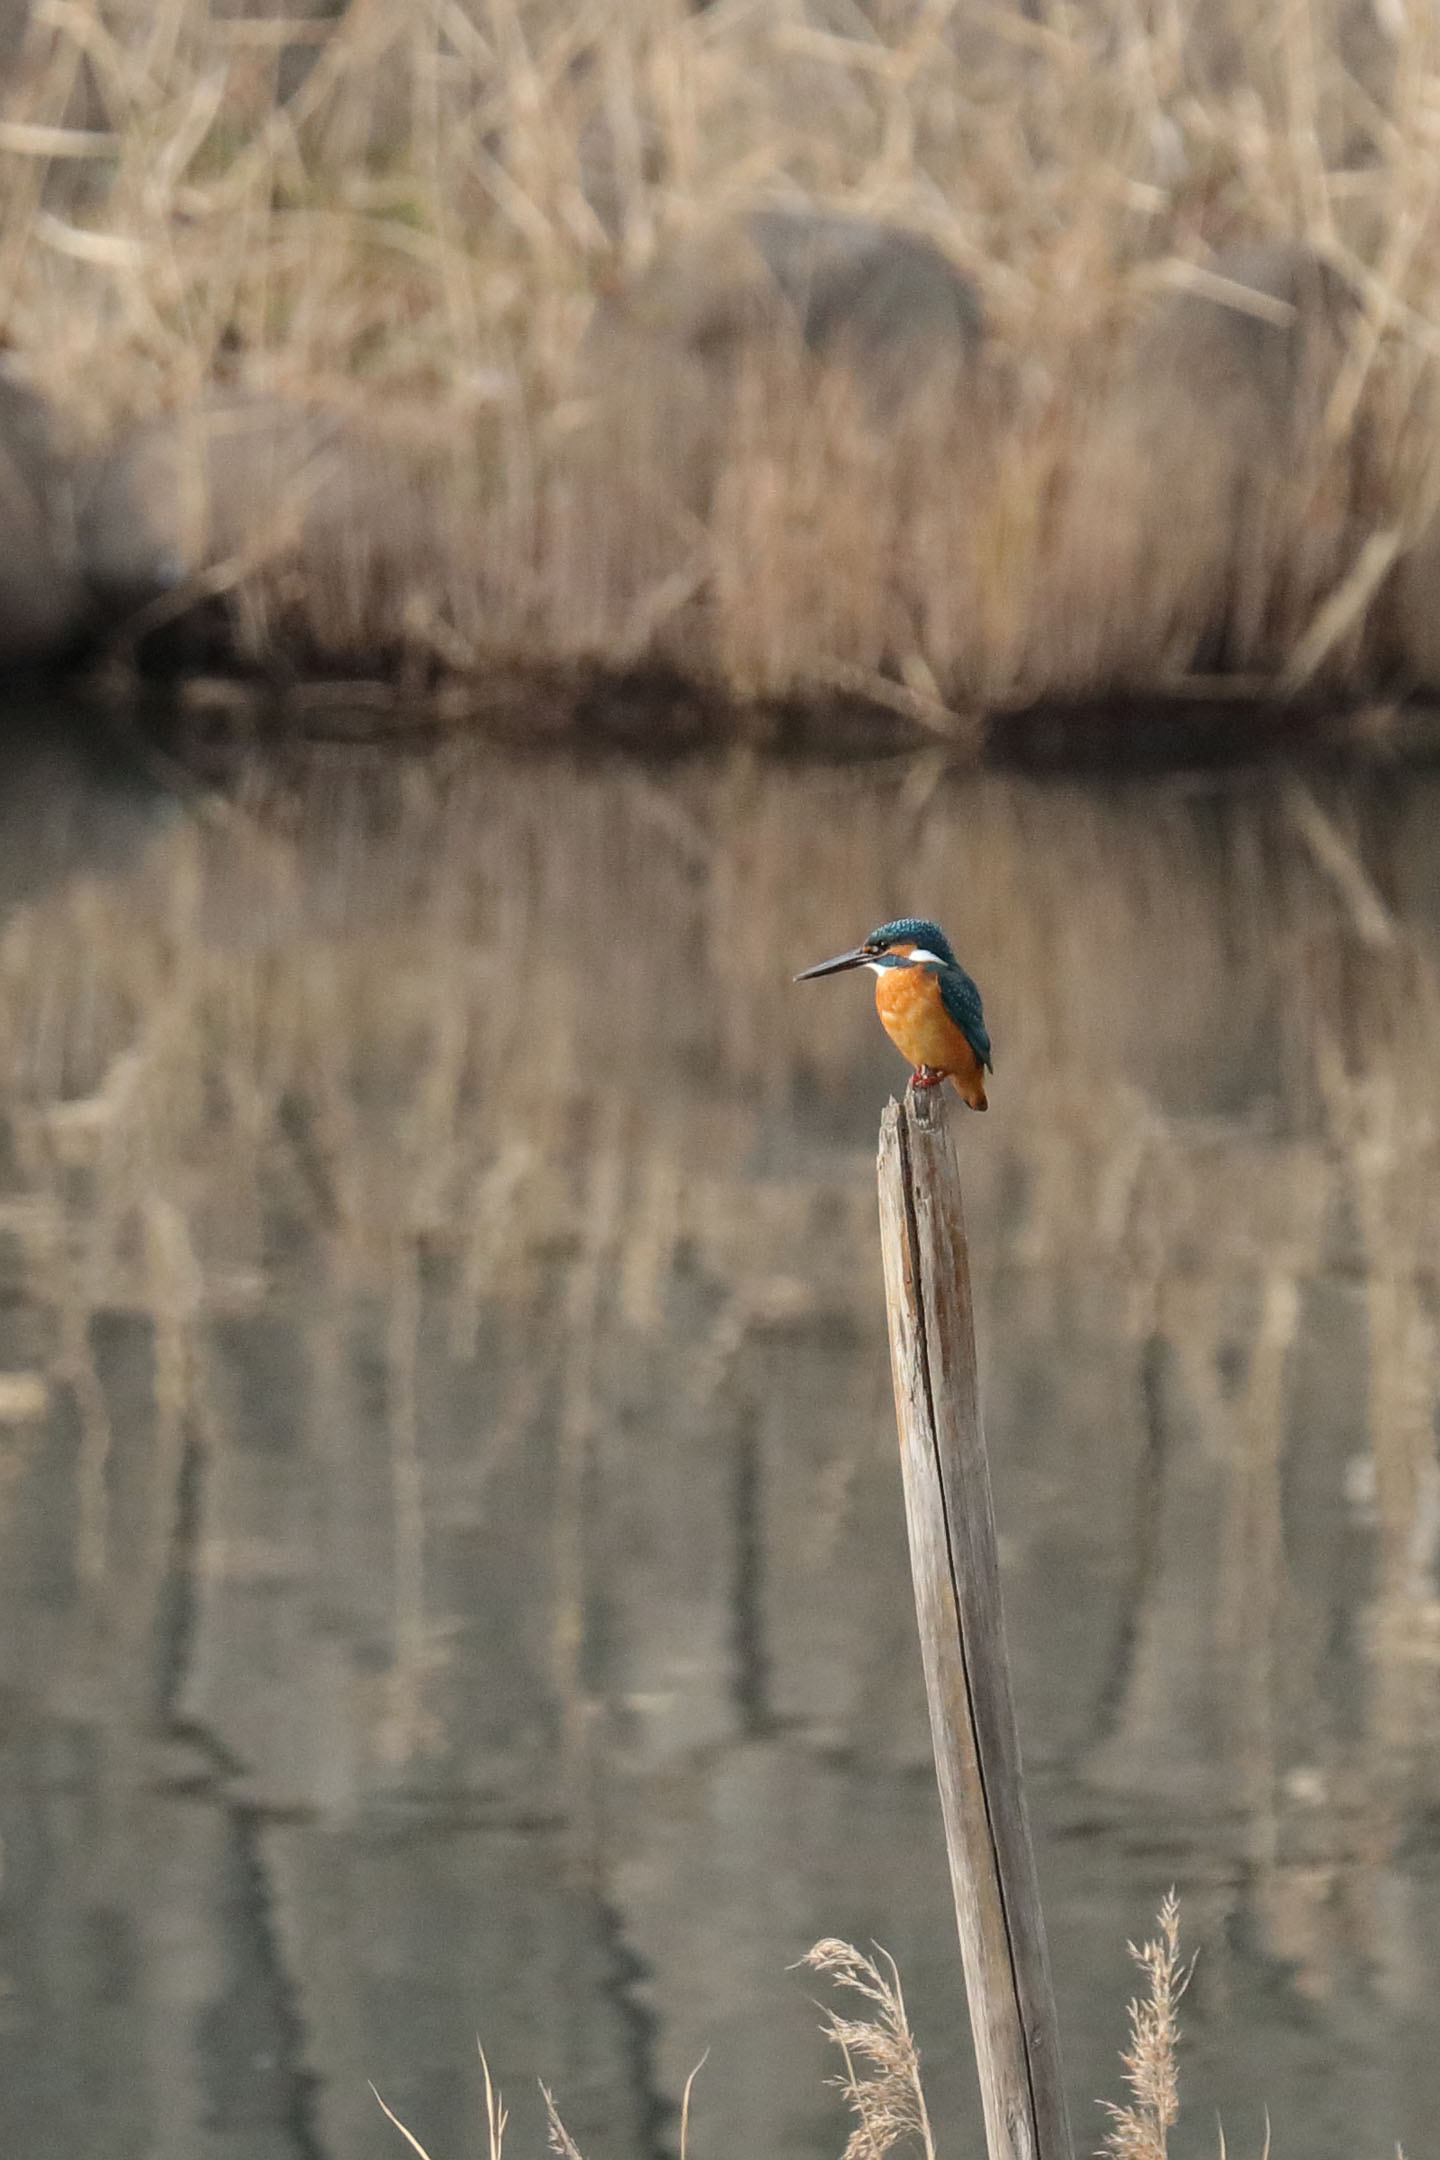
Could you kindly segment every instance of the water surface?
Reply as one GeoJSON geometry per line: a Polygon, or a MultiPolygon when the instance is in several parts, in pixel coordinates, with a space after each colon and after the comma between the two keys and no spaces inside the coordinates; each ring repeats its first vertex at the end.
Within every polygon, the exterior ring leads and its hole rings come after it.
{"type": "Polygon", "coordinates": [[[906,1567],[873,1207],[878,1109],[903,1075],[857,978],[792,988],[792,972],[899,912],[937,913],[984,987],[998,1065],[988,1118],[953,1111],[966,1183],[1003,1575],[1078,2146],[1096,2141],[1132,1982],[1125,1952],[1173,1881],[1198,1967],[1188,1996],[1179,2153],[1258,2150],[1268,2105],[1278,2154],[1427,2150],[1439,2110],[1440,1786],[1436,1274],[1440,790],[1427,778],[1308,781],[1248,775],[1124,784],[950,777],[923,763],[823,772],[734,759],[659,770],[451,750],[409,761],[349,748],[248,775],[223,799],[190,799],[57,731],[8,746],[0,805],[0,1836],[0,2147],[33,2160],[366,2160],[403,2149],[367,2090],[372,2079],[438,2160],[478,2149],[478,2032],[512,2107],[511,2150],[540,2151],[542,2075],[587,2160],[672,2153],[684,2077],[707,2047],[690,2130],[694,2159],[820,2160],[845,2138],[799,1956],[821,1934],[881,1940],[900,1962],[943,2152],[980,2143],[906,1567]]]}

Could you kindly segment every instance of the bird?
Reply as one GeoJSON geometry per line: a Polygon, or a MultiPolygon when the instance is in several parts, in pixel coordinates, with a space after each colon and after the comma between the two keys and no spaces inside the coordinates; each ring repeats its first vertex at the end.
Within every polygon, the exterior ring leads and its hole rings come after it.
{"type": "Polygon", "coordinates": [[[967,1106],[980,1112],[989,1108],[984,1073],[993,1072],[992,1049],[978,986],[959,963],[945,933],[930,919],[902,918],[880,925],[856,948],[801,972],[793,979],[798,982],[865,966],[876,972],[876,1006],[885,1032],[912,1064],[911,1085],[918,1090],[933,1087],[948,1077],[967,1106]]]}

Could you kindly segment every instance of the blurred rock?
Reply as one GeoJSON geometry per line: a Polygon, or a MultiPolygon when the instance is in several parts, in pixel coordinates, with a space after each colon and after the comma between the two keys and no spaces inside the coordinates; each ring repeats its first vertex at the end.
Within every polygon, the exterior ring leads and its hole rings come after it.
{"type": "Polygon", "coordinates": [[[82,624],[86,595],[76,566],[67,471],[52,445],[47,408],[41,398],[0,374],[0,664],[37,660],[59,652],[82,624]]]}
{"type": "MultiPolygon", "coordinates": [[[[937,439],[982,344],[982,315],[975,288],[928,239],[859,218],[806,210],[758,210],[666,244],[643,274],[600,300],[584,340],[577,367],[569,564],[562,582],[573,598],[557,633],[579,650],[679,659],[707,646],[732,683],[771,687],[792,678],[792,641],[782,627],[759,636],[766,656],[738,649],[733,627],[753,618],[749,587],[759,579],[782,614],[805,613],[805,596],[772,554],[788,533],[799,547],[827,548],[803,504],[824,502],[828,529],[840,526],[857,489],[868,506],[904,492],[876,467],[937,439]]],[[[816,632],[836,656],[868,666],[879,632],[835,641],[827,620],[816,632]]],[[[852,554],[860,581],[878,593],[863,545],[852,554]]],[[[851,620],[850,596],[832,582],[834,610],[851,620]]]]}
{"type": "Polygon", "coordinates": [[[402,618],[407,592],[425,593],[436,573],[437,519],[426,498],[424,461],[364,436],[343,417],[297,402],[234,393],[146,424],[109,454],[91,462],[77,480],[77,530],[83,569],[98,600],[110,614],[151,606],[164,615],[163,596],[173,593],[176,614],[210,596],[232,595],[234,633],[241,647],[264,648],[293,599],[289,626],[303,651],[374,651],[402,618]]]}
{"type": "Polygon", "coordinates": [[[891,404],[936,369],[970,361],[982,337],[983,319],[978,292],[932,242],[920,235],[851,216],[763,209],[746,219],[747,233],[780,292],[793,310],[809,348],[846,359],[863,382],[891,404]]]}
{"type": "MultiPolygon", "coordinates": [[[[1204,4],[1187,10],[1180,26],[1185,79],[1207,104],[1240,94],[1263,99],[1269,112],[1283,111],[1287,88],[1293,96],[1292,55],[1251,0],[1204,0],[1204,4]]],[[[1313,52],[1328,61],[1338,60],[1346,77],[1383,111],[1392,111],[1397,50],[1407,37],[1406,12],[1401,0],[1308,0],[1307,35],[1313,52]]],[[[1355,141],[1354,109],[1347,99],[1321,95],[1305,117],[1315,133],[1318,155],[1326,166],[1343,160],[1355,141]]],[[[1117,41],[1128,34],[1124,24],[1113,18],[1117,41]]]]}
{"type": "Polygon", "coordinates": [[[5,66],[14,61],[24,41],[30,18],[30,0],[0,0],[0,66],[5,66]]]}
{"type": "Polygon", "coordinates": [[[1235,249],[1216,258],[1195,288],[1164,296],[1085,426],[1055,544],[1056,606],[1066,619],[1072,659],[1064,674],[1154,683],[1158,674],[1277,668],[1348,560],[1356,461],[1351,444],[1325,444],[1324,411],[1344,353],[1351,299],[1339,279],[1302,247],[1276,244],[1235,249]]]}
{"type": "Polygon", "coordinates": [[[302,87],[312,70],[331,27],[341,13],[341,0],[211,0],[208,11],[212,21],[237,21],[248,25],[284,23],[294,34],[285,40],[256,37],[254,43],[240,42],[233,48],[232,77],[249,62],[261,97],[287,103],[302,87]]]}
{"type": "Polygon", "coordinates": [[[1389,599],[1386,657],[1408,687],[1440,691],[1440,514],[1429,523],[1414,546],[1404,554],[1397,565],[1389,599]]]}
{"type": "Polygon", "coordinates": [[[1410,529],[1418,535],[1398,561],[1386,598],[1380,662],[1399,688],[1440,692],[1440,417],[1432,396],[1428,408],[1421,407],[1413,422],[1413,433],[1423,444],[1428,434],[1428,455],[1411,453],[1406,468],[1416,487],[1418,502],[1409,513],[1410,529]]]}
{"type": "Polygon", "coordinates": [[[1221,404],[1243,430],[1289,446],[1317,423],[1344,350],[1345,325],[1353,304],[1341,279],[1300,245],[1270,243],[1236,248],[1219,254],[1208,271],[1209,289],[1176,292],[1162,303],[1139,346],[1138,369],[1142,377],[1207,408],[1221,404]]]}
{"type": "Polygon", "coordinates": [[[113,610],[140,607],[208,566],[262,551],[268,530],[277,545],[302,525],[317,487],[324,480],[323,455],[339,424],[282,401],[234,396],[144,424],[113,450],[84,466],[77,480],[77,528],[82,564],[95,593],[113,610]]]}
{"type": "Polygon", "coordinates": [[[857,217],[809,210],[765,209],[674,242],[635,280],[601,299],[585,343],[584,358],[592,372],[603,378],[613,357],[631,355],[638,344],[701,364],[714,376],[737,357],[739,347],[798,331],[810,352],[844,360],[868,388],[891,400],[937,367],[970,360],[983,332],[980,299],[972,283],[924,236],[857,217]]]}
{"type": "Polygon", "coordinates": [[[984,331],[981,304],[973,284],[926,237],[864,219],[808,210],[766,209],[677,241],[663,251],[639,278],[601,299],[583,344],[580,388],[603,408],[604,418],[641,422],[682,498],[692,504],[703,497],[743,367],[797,342],[814,359],[841,364],[857,382],[872,417],[882,421],[939,378],[951,381],[972,362],[984,331]]]}

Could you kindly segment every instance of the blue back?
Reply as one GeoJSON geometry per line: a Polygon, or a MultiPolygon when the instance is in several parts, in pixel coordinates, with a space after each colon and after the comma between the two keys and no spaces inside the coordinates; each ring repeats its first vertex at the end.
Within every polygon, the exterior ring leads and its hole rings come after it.
{"type": "Polygon", "coordinates": [[[941,999],[946,1011],[965,1037],[986,1070],[993,1070],[992,1048],[984,1018],[980,992],[972,978],[957,964],[938,971],[941,999]]]}

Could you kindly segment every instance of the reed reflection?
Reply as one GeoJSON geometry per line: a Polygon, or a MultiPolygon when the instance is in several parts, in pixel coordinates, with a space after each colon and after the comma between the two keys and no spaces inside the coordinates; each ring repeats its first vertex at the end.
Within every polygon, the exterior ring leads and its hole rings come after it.
{"type": "MultiPolygon", "coordinates": [[[[452,753],[402,765],[351,751],[250,778],[230,802],[159,822],[125,862],[69,866],[0,923],[0,1100],[9,1133],[0,1422],[0,1599],[16,1658],[14,1734],[0,1763],[18,1934],[27,1956],[101,1906],[125,1939],[111,2044],[154,2065],[120,2103],[137,2125],[176,2124],[246,2080],[215,2039],[245,2005],[277,2121],[305,2086],[322,2150],[379,2152],[371,2076],[435,2151],[471,2134],[460,2054],[475,2026],[510,2086],[545,2073],[577,2138],[658,2152],[688,2070],[707,2043],[724,2059],[691,2131],[698,2160],[738,2135],[799,2156],[829,2147],[823,2059],[781,1970],[820,1933],[880,1934],[901,1961],[942,2120],[969,2107],[892,1448],[871,1166],[878,1109],[897,1076],[866,999],[795,993],[795,968],[912,907],[951,924],[985,990],[997,1058],[989,1117],[961,1129],[1016,1679],[1077,2109],[1111,2089],[1132,1935],[1174,1878],[1196,1941],[1191,2109],[1269,2107],[1299,2137],[1337,2116],[1405,2138],[1440,2100],[1424,2019],[1437,1983],[1429,1822],[1437,1792],[1436,1133],[1435,790],[1247,781],[1112,787],[709,763],[663,773],[452,753]],[[193,1936],[207,2017],[169,2016],[174,1929],[193,1936]],[[75,1790],[90,1814],[82,1858],[42,1867],[75,1790]],[[237,1883],[266,1884],[263,1927],[237,1883]]],[[[26,2068],[72,2024],[84,1958],[33,1992],[11,2090],[42,2155],[89,2121],[26,2068]]]]}

